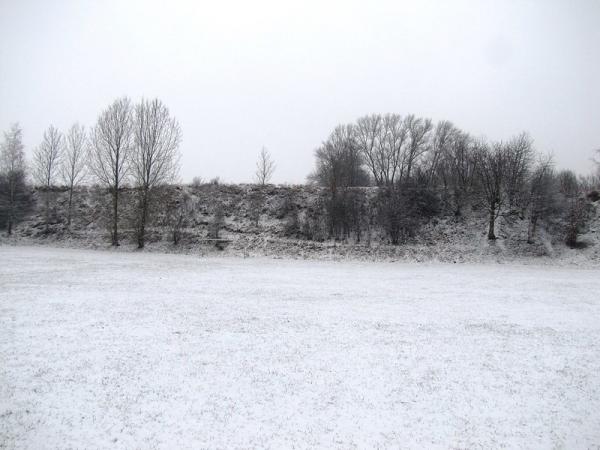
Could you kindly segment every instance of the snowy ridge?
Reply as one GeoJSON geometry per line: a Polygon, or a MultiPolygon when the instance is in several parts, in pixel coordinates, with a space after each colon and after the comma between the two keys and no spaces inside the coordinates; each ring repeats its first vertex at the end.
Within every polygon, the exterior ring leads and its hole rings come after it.
{"type": "MultiPolygon", "coordinates": [[[[460,219],[448,214],[435,217],[421,227],[417,234],[405,243],[397,246],[390,245],[380,229],[372,231],[368,239],[323,242],[287,236],[286,228],[293,213],[301,220],[315,214],[314,207],[316,200],[323,194],[320,188],[312,186],[267,186],[262,188],[254,185],[205,185],[197,186],[169,187],[170,199],[186,197],[189,204],[181,241],[177,246],[172,245],[170,231],[165,224],[165,206],[156,209],[154,224],[149,229],[147,251],[222,256],[260,256],[335,260],[346,259],[381,261],[483,262],[490,261],[505,262],[516,261],[546,264],[600,265],[600,207],[593,205],[593,214],[585,233],[580,237],[586,248],[572,249],[565,245],[562,230],[555,226],[549,230],[540,225],[534,244],[527,244],[527,219],[514,216],[502,216],[497,220],[498,240],[490,242],[486,237],[487,218],[485,211],[469,210],[460,219]],[[224,214],[224,224],[219,236],[232,242],[221,252],[205,242],[214,213],[214,204],[221,204],[224,214]],[[252,197],[258,192],[262,197],[258,227],[252,219],[252,197]]],[[[73,226],[67,231],[62,219],[66,205],[66,194],[57,189],[50,234],[45,234],[43,206],[39,192],[34,195],[36,203],[23,222],[17,226],[13,238],[0,237],[0,243],[39,244],[66,247],[107,248],[109,242],[105,213],[100,204],[108,199],[93,188],[82,188],[76,194],[73,226]]],[[[122,250],[134,249],[132,204],[133,193],[125,189],[123,195],[121,217],[122,250]]],[[[375,188],[365,188],[372,196],[375,188]]]]}

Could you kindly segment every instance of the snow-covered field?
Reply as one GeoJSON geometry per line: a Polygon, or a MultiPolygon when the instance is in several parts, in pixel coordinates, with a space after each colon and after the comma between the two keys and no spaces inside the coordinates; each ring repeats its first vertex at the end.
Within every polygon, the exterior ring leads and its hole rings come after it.
{"type": "Polygon", "coordinates": [[[15,448],[373,448],[600,448],[600,276],[595,270],[509,265],[437,265],[205,258],[189,256],[2,246],[0,252],[0,447],[15,448]]]}

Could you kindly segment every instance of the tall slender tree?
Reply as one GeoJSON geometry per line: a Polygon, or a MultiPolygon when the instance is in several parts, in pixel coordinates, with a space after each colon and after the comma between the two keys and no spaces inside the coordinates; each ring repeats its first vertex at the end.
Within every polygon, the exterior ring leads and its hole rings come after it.
{"type": "Polygon", "coordinates": [[[47,233],[49,230],[50,210],[52,194],[51,189],[55,182],[60,169],[62,155],[64,142],[62,133],[51,124],[44,134],[42,142],[35,151],[33,157],[33,172],[35,180],[39,186],[43,188],[42,192],[45,200],[45,227],[47,233]]]}
{"type": "Polygon", "coordinates": [[[6,205],[6,226],[8,235],[12,234],[13,227],[18,213],[20,198],[22,196],[25,186],[25,162],[24,147],[22,143],[22,130],[18,123],[13,123],[8,131],[4,132],[4,140],[0,148],[0,174],[3,179],[2,188],[2,196],[6,205]]]}
{"type": "Polygon", "coordinates": [[[505,191],[507,164],[506,147],[501,143],[495,143],[491,145],[484,141],[477,142],[476,159],[476,163],[478,180],[481,191],[481,197],[489,212],[488,240],[496,240],[495,228],[495,224],[505,200],[505,191]]]}
{"type": "Polygon", "coordinates": [[[174,181],[179,174],[179,146],[181,139],[181,129],[176,119],[171,116],[167,107],[158,99],[152,100],[142,100],[135,108],[135,117],[134,126],[135,144],[132,156],[132,173],[137,187],[139,191],[137,239],[139,248],[143,248],[145,244],[146,227],[148,220],[148,215],[154,189],[160,185],[174,181]]]}
{"type": "Polygon", "coordinates": [[[86,149],[87,141],[85,128],[81,125],[76,123],[71,126],[65,140],[65,149],[62,167],[62,177],[69,190],[67,218],[67,227],[71,226],[73,193],[75,188],[84,178],[86,174],[86,149]]]}
{"type": "Polygon", "coordinates": [[[114,101],[110,106],[101,113],[91,133],[91,143],[89,161],[90,169],[98,181],[109,190],[112,199],[111,218],[111,241],[113,246],[119,246],[118,224],[119,202],[119,191],[123,184],[127,180],[134,136],[132,108],[129,98],[124,97],[114,101]]]}

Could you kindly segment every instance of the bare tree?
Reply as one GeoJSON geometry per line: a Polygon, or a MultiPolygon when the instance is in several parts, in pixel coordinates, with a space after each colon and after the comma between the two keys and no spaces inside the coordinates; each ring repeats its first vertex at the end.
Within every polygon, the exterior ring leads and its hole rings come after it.
{"type": "Polygon", "coordinates": [[[590,213],[590,203],[586,197],[581,195],[576,195],[565,198],[566,204],[566,215],[565,238],[565,242],[569,247],[576,248],[582,246],[578,240],[579,235],[584,231],[588,217],[590,213]]]}
{"type": "Polygon", "coordinates": [[[428,154],[425,163],[424,173],[427,184],[433,183],[435,177],[438,172],[439,165],[447,162],[445,157],[451,152],[456,140],[460,138],[460,132],[450,121],[441,121],[435,126],[431,145],[431,150],[428,154]]]}
{"type": "Polygon", "coordinates": [[[513,138],[505,144],[506,150],[506,194],[509,211],[515,207],[522,207],[526,197],[527,178],[529,174],[533,159],[534,152],[531,139],[525,132],[513,138]]]}
{"type": "Polygon", "coordinates": [[[255,179],[258,184],[262,186],[268,184],[274,172],[276,166],[270,155],[269,151],[264,147],[262,147],[259,157],[258,161],[256,165],[255,179]]]}
{"type": "Polygon", "coordinates": [[[373,114],[359,118],[354,128],[355,140],[358,147],[362,154],[365,163],[372,175],[376,185],[380,186],[384,184],[381,167],[382,156],[380,153],[381,148],[382,122],[382,117],[378,114],[373,114]]]}
{"type": "Polygon", "coordinates": [[[86,147],[87,141],[85,127],[76,123],[71,126],[66,136],[64,156],[62,164],[62,177],[69,190],[67,218],[67,227],[70,227],[72,216],[72,204],[74,188],[83,180],[86,174],[86,147]]]}
{"type": "Polygon", "coordinates": [[[465,203],[472,194],[474,190],[476,182],[476,178],[477,160],[475,156],[475,147],[473,139],[467,133],[459,133],[455,138],[452,143],[450,151],[447,155],[447,160],[443,163],[448,169],[448,180],[451,187],[454,213],[456,216],[460,216],[465,203]]]}
{"type": "Polygon", "coordinates": [[[101,113],[91,134],[91,142],[89,162],[90,169],[98,181],[108,189],[112,198],[112,213],[111,240],[113,246],[119,246],[118,231],[118,220],[119,190],[127,178],[133,141],[133,124],[131,104],[128,98],[124,97],[114,101],[108,108],[101,113]]]}
{"type": "Polygon", "coordinates": [[[353,125],[341,125],[336,127],[328,139],[315,151],[316,161],[316,170],[309,178],[327,189],[327,199],[325,207],[327,212],[329,233],[337,238],[341,235],[347,235],[351,225],[352,212],[354,203],[348,188],[360,186],[367,186],[370,178],[363,168],[363,156],[357,144],[353,125]]]}
{"type": "Polygon", "coordinates": [[[354,128],[356,144],[361,152],[365,163],[377,186],[391,186],[402,177],[404,169],[404,159],[405,144],[407,140],[408,130],[401,116],[397,114],[388,114],[384,115],[372,115],[359,118],[354,128]]]}
{"type": "Polygon", "coordinates": [[[393,185],[396,181],[400,181],[403,175],[404,169],[404,149],[408,131],[401,116],[396,114],[386,114],[383,118],[383,122],[382,133],[379,140],[379,164],[381,176],[384,185],[388,186],[393,185]]]}
{"type": "Polygon", "coordinates": [[[554,174],[552,157],[548,156],[539,160],[531,176],[529,192],[529,220],[527,242],[533,244],[539,220],[545,216],[553,212],[556,207],[554,195],[556,190],[556,178],[554,174]]]}
{"type": "Polygon", "coordinates": [[[488,239],[492,240],[496,238],[494,230],[495,221],[503,208],[507,203],[510,210],[514,206],[523,206],[527,178],[534,152],[529,137],[524,133],[504,143],[498,142],[491,146],[481,141],[478,146],[476,162],[479,185],[484,202],[489,209],[489,218],[488,239]]]}
{"type": "Polygon", "coordinates": [[[144,247],[149,208],[152,199],[153,189],[161,185],[174,181],[179,174],[179,146],[181,139],[181,129],[176,119],[171,116],[167,107],[158,99],[152,100],[143,100],[135,107],[135,144],[132,161],[132,173],[140,195],[138,207],[138,227],[137,236],[139,249],[144,247]]]}
{"type": "Polygon", "coordinates": [[[405,118],[405,125],[407,129],[409,138],[408,148],[405,153],[403,164],[406,168],[405,176],[406,180],[409,180],[411,176],[412,170],[421,156],[428,150],[430,133],[432,129],[432,123],[430,119],[417,118],[413,115],[410,115],[405,118]]]}
{"type": "Polygon", "coordinates": [[[496,240],[495,229],[495,222],[500,213],[505,200],[505,184],[507,160],[505,146],[501,143],[495,143],[490,146],[487,142],[481,141],[477,143],[476,157],[477,163],[477,173],[482,199],[488,209],[489,213],[488,240],[496,240]]]}
{"type": "Polygon", "coordinates": [[[561,196],[561,208],[565,215],[563,219],[565,224],[565,243],[571,247],[579,247],[578,236],[584,230],[589,213],[590,203],[584,194],[582,187],[575,173],[569,170],[563,170],[558,173],[557,177],[558,189],[561,196]]]}
{"type": "Polygon", "coordinates": [[[45,223],[46,233],[49,229],[51,188],[56,180],[60,167],[64,144],[62,135],[52,124],[44,133],[42,142],[34,152],[33,159],[33,172],[36,183],[43,188],[43,193],[45,200],[45,223]]]}
{"type": "Polygon", "coordinates": [[[8,235],[12,234],[12,230],[18,213],[19,204],[19,200],[25,185],[25,162],[24,147],[22,143],[22,130],[18,123],[14,123],[4,134],[4,140],[0,148],[0,175],[2,175],[3,181],[2,197],[5,199],[6,207],[6,225],[8,235]]]}
{"type": "Polygon", "coordinates": [[[314,173],[309,176],[309,179],[320,185],[328,187],[331,194],[335,196],[337,192],[340,188],[359,186],[365,186],[369,184],[368,174],[363,169],[363,157],[355,139],[354,129],[352,125],[339,125],[334,130],[328,139],[315,151],[316,161],[316,169],[314,173]]]}
{"type": "Polygon", "coordinates": [[[577,176],[573,171],[569,170],[563,170],[558,173],[559,192],[566,197],[576,197],[580,192],[580,188],[577,176]]]}

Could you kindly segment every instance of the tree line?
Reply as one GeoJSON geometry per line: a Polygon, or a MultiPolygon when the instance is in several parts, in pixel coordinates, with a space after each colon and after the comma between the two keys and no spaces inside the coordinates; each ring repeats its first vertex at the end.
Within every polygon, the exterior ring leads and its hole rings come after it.
{"type": "Polygon", "coordinates": [[[532,139],[525,132],[504,141],[492,142],[483,138],[476,138],[446,120],[434,124],[431,119],[395,114],[373,114],[361,117],[355,123],[337,126],[326,140],[315,150],[316,168],[309,176],[309,180],[326,188],[329,193],[326,206],[330,236],[342,237],[352,232],[360,237],[360,201],[354,188],[377,185],[379,200],[376,204],[379,225],[385,229],[391,242],[396,244],[412,233],[419,224],[443,210],[450,211],[459,218],[466,207],[485,209],[488,215],[487,236],[489,240],[496,240],[496,222],[499,216],[529,219],[528,241],[533,242],[538,224],[561,216],[566,222],[565,238],[568,245],[575,245],[590,206],[584,194],[597,199],[600,174],[581,177],[568,170],[556,171],[551,156],[540,154],[534,149],[532,139]]]}
{"type": "MultiPolygon", "coordinates": [[[[119,203],[122,187],[129,182],[136,190],[136,237],[139,249],[144,247],[150,205],[159,187],[175,181],[179,173],[181,130],[177,120],[171,116],[168,108],[158,99],[141,101],[134,105],[129,98],[123,97],[116,100],[101,112],[94,126],[89,129],[75,122],[65,134],[52,125],[44,132],[42,142],[34,150],[31,165],[31,176],[43,195],[46,232],[49,228],[53,186],[61,183],[68,188],[67,228],[71,225],[73,193],[77,186],[88,181],[96,183],[103,187],[110,193],[111,204],[106,212],[111,222],[111,244],[119,246],[119,203]]],[[[27,167],[22,140],[22,130],[18,124],[14,124],[5,132],[0,154],[0,179],[1,207],[7,233],[11,234],[15,223],[26,211],[30,196],[27,186],[27,167]]]]}
{"type": "MultiPolygon", "coordinates": [[[[570,171],[556,171],[551,157],[537,153],[530,138],[525,132],[498,143],[474,137],[448,121],[435,122],[414,115],[372,114],[360,118],[351,124],[337,126],[315,152],[315,168],[308,178],[309,182],[322,186],[324,193],[311,208],[315,212],[301,223],[289,199],[284,209],[289,216],[285,234],[310,239],[361,239],[375,228],[382,230],[391,244],[399,244],[415,234],[421,225],[437,215],[447,213],[460,219],[467,211],[480,210],[487,214],[487,238],[495,240],[497,218],[528,220],[528,242],[534,242],[539,225],[561,222],[564,226],[566,244],[575,246],[589,211],[589,199],[597,195],[600,175],[579,177],[570,171]],[[369,200],[364,187],[371,187],[369,200]]],[[[0,222],[9,234],[31,205],[32,197],[27,181],[31,176],[41,196],[47,233],[49,228],[54,186],[61,183],[68,191],[65,225],[68,231],[72,221],[73,193],[78,186],[89,183],[99,184],[111,199],[103,214],[110,220],[111,245],[118,246],[120,241],[119,214],[124,186],[133,186],[135,235],[139,249],[144,247],[151,214],[168,217],[174,242],[178,242],[189,211],[161,191],[161,187],[177,182],[180,164],[181,127],[160,99],[142,100],[135,104],[125,97],[116,100],[100,113],[94,126],[87,128],[75,122],[65,133],[50,125],[44,133],[42,141],[34,150],[31,163],[26,165],[21,128],[15,123],[6,131],[0,150],[0,222]]],[[[275,164],[268,150],[262,147],[256,166],[255,181],[260,187],[269,184],[275,169],[275,164]]],[[[257,227],[265,201],[263,193],[254,192],[249,200],[251,222],[257,227]]],[[[215,231],[211,235],[216,238],[224,217],[215,206],[215,231]]],[[[205,183],[199,178],[194,178],[193,185],[205,183]]]]}

